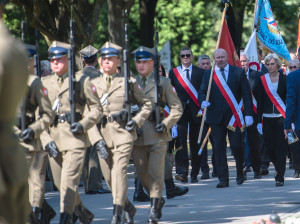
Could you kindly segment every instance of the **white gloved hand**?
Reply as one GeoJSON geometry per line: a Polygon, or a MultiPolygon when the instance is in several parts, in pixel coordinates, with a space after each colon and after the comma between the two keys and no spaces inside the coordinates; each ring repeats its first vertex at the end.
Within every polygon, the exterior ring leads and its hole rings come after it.
{"type": "Polygon", "coordinates": [[[295,131],[295,124],[293,122],[291,125],[292,130],[295,131]]]}
{"type": "Polygon", "coordinates": [[[253,117],[251,116],[245,116],[245,120],[246,126],[247,127],[251,126],[253,123],[253,117]]]}
{"type": "Polygon", "coordinates": [[[203,101],[201,105],[201,109],[204,110],[204,108],[206,108],[210,106],[210,102],[207,101],[203,101]]]}
{"type": "Polygon", "coordinates": [[[262,135],[263,134],[262,123],[258,123],[257,125],[257,129],[260,135],[261,134],[262,135]]]}
{"type": "Polygon", "coordinates": [[[172,135],[172,139],[174,139],[179,136],[178,135],[177,125],[174,125],[171,130],[172,135]]]}

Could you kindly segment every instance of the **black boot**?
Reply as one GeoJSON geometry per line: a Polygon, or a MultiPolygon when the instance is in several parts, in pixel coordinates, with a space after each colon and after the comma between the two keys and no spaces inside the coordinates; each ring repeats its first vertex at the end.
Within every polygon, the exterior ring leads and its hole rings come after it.
{"type": "Polygon", "coordinates": [[[131,203],[128,199],[125,203],[123,211],[124,211],[124,217],[123,224],[134,224],[134,217],[136,213],[136,209],[132,203],[131,203]]]}
{"type": "Polygon", "coordinates": [[[158,214],[160,199],[158,198],[150,198],[151,205],[148,219],[148,224],[157,224],[159,219],[158,214]]]}
{"type": "Polygon", "coordinates": [[[45,199],[44,199],[41,211],[41,220],[42,224],[50,224],[50,220],[54,218],[56,215],[56,213],[54,209],[49,205],[45,199]]]}
{"type": "Polygon", "coordinates": [[[173,198],[177,196],[181,196],[185,194],[189,191],[189,188],[187,187],[180,187],[175,185],[173,179],[174,178],[170,178],[170,179],[165,180],[165,184],[166,190],[167,199],[169,199],[173,198]]]}
{"type": "Polygon", "coordinates": [[[39,218],[40,209],[37,207],[32,207],[32,211],[30,215],[30,224],[41,224],[41,222],[39,218]]]}
{"type": "Polygon", "coordinates": [[[61,213],[60,216],[60,220],[59,224],[73,224],[72,217],[72,215],[67,213],[61,213]]]}
{"type": "Polygon", "coordinates": [[[135,190],[133,198],[134,203],[135,202],[145,202],[150,201],[150,197],[144,192],[143,187],[139,179],[137,178],[135,178],[135,190]]]}
{"type": "Polygon", "coordinates": [[[75,207],[74,212],[75,216],[73,214],[72,218],[74,222],[74,217],[76,216],[78,217],[81,222],[81,223],[86,224],[88,224],[92,222],[94,218],[94,214],[86,208],[85,208],[83,204],[80,204],[75,207]]]}
{"type": "Polygon", "coordinates": [[[121,224],[121,217],[123,208],[124,207],[120,205],[116,205],[114,204],[113,216],[111,222],[111,224],[121,224]]]}
{"type": "Polygon", "coordinates": [[[165,201],[163,197],[161,197],[160,200],[158,210],[158,218],[159,220],[162,216],[162,209],[165,204],[165,201]]]}

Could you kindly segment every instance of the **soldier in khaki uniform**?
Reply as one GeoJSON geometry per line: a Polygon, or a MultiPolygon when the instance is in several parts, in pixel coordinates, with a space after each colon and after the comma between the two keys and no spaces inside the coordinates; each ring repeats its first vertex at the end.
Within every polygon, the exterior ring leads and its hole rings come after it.
{"type": "Polygon", "coordinates": [[[53,74],[44,79],[43,83],[48,89],[49,98],[56,116],[53,124],[50,129],[49,136],[46,131],[42,137],[45,142],[54,141],[58,147],[59,153],[56,158],[50,158],[50,164],[53,175],[54,183],[60,192],[60,223],[73,223],[72,218],[73,211],[82,223],[89,223],[93,220],[94,216],[91,212],[84,207],[78,193],[78,186],[83,165],[85,153],[85,149],[89,146],[89,142],[87,134],[87,130],[99,122],[102,113],[102,109],[100,105],[95,86],[92,85],[88,77],[76,74],[76,80],[78,84],[76,90],[76,121],[70,125],[69,79],[68,76],[68,51],[70,45],[62,42],[54,41],[49,48],[49,57],[53,74]],[[83,110],[88,105],[89,111],[82,117],[83,110]]]}
{"type": "Polygon", "coordinates": [[[127,168],[132,151],[133,141],[137,138],[136,129],[141,127],[151,112],[151,103],[147,97],[142,93],[141,88],[137,83],[135,79],[131,77],[132,87],[130,91],[132,94],[132,104],[136,104],[140,106],[141,110],[128,121],[128,114],[126,110],[125,99],[125,88],[124,75],[117,72],[117,67],[121,63],[119,58],[121,47],[108,42],[100,49],[101,63],[104,73],[94,82],[97,88],[97,91],[103,107],[103,116],[98,126],[100,134],[93,130],[88,131],[91,142],[95,146],[99,153],[101,169],[106,181],[112,192],[114,208],[111,224],[117,224],[121,223],[121,216],[123,208],[124,210],[124,218],[123,223],[133,223],[133,218],[136,212],[135,207],[131,204],[127,198],[127,168]]]}
{"type": "Polygon", "coordinates": [[[26,162],[24,150],[20,147],[17,139],[14,133],[13,127],[15,120],[18,104],[26,91],[26,83],[28,78],[27,59],[26,53],[24,47],[13,37],[9,33],[6,27],[2,21],[2,12],[4,8],[3,0],[0,0],[0,79],[0,103],[1,107],[0,114],[0,191],[0,223],[9,224],[25,224],[30,212],[30,205],[28,199],[28,166],[26,162]]]}
{"type": "MultiPolygon", "coordinates": [[[[39,223],[39,216],[44,198],[44,192],[42,187],[39,187],[42,180],[33,172],[35,164],[32,163],[36,154],[36,152],[41,150],[40,135],[44,130],[48,128],[54,119],[54,112],[52,111],[50,102],[48,96],[48,90],[43,86],[41,81],[34,73],[34,56],[36,53],[35,45],[25,45],[29,57],[28,64],[29,78],[27,82],[28,90],[26,97],[23,101],[24,107],[19,109],[23,110],[26,116],[21,119],[21,111],[17,119],[17,124],[15,127],[15,133],[20,136],[20,144],[24,147],[30,168],[30,175],[28,180],[29,184],[29,200],[32,207],[31,219],[31,223],[39,223]],[[24,127],[22,127],[22,119],[24,119],[23,123],[24,127]]],[[[58,152],[49,147],[50,142],[46,147],[46,151],[52,156],[57,156],[58,152]]],[[[52,214],[52,218],[56,215],[53,209],[52,214]]],[[[53,141],[52,144],[56,144],[53,141]]],[[[50,214],[44,214],[47,216],[50,214]]]]}
{"type": "MultiPolygon", "coordinates": [[[[165,157],[168,143],[171,139],[170,130],[173,125],[178,121],[182,113],[182,108],[181,103],[170,83],[169,79],[160,76],[160,84],[162,89],[161,110],[162,119],[156,124],[155,116],[154,110],[142,127],[142,133],[134,143],[133,156],[134,162],[138,176],[148,192],[150,196],[151,206],[148,219],[148,223],[157,223],[161,216],[161,210],[165,202],[162,195],[164,180],[165,157]],[[165,118],[164,117],[163,109],[167,105],[170,110],[169,116],[165,118]]],[[[153,58],[156,50],[141,46],[134,51],[135,63],[136,69],[139,75],[137,77],[137,81],[143,88],[143,93],[148,96],[152,103],[153,108],[154,106],[155,94],[154,71],[153,73],[154,63],[153,58]]]]}
{"type": "MultiPolygon", "coordinates": [[[[85,194],[98,194],[111,193],[111,191],[103,188],[102,181],[102,174],[101,170],[97,151],[95,147],[92,146],[87,148],[85,159],[84,163],[83,172],[82,171],[84,181],[85,189],[85,194]]],[[[80,52],[82,56],[85,67],[79,71],[83,75],[87,75],[90,79],[93,84],[95,84],[94,82],[95,78],[99,78],[101,74],[97,68],[96,70],[97,63],[97,59],[98,49],[90,45],[81,50],[80,52]]]]}

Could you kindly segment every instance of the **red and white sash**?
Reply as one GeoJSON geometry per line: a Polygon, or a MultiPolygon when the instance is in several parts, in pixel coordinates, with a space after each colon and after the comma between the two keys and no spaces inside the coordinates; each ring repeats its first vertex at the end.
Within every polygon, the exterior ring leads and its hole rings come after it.
{"type": "Polygon", "coordinates": [[[191,83],[186,77],[183,73],[181,66],[177,66],[179,67],[173,68],[174,73],[177,78],[179,82],[191,98],[198,107],[200,107],[198,101],[198,93],[194,87],[191,83]]]}
{"type": "Polygon", "coordinates": [[[261,77],[262,82],[265,90],[269,98],[274,105],[284,118],[285,118],[286,105],[284,103],[276,91],[273,86],[268,72],[267,74],[266,74],[262,76],[261,77]]]}
{"type": "Polygon", "coordinates": [[[256,115],[257,113],[257,102],[252,92],[251,96],[252,95],[253,106],[253,110],[256,115]]]}
{"type": "Polygon", "coordinates": [[[229,123],[227,127],[229,129],[233,131],[235,131],[236,126],[238,126],[241,130],[242,131],[244,129],[245,125],[243,117],[242,110],[243,103],[241,100],[240,104],[238,104],[232,92],[222,76],[217,74],[214,69],[213,76],[213,78],[215,82],[222,94],[229,106],[233,114],[233,119],[232,123],[229,123]],[[234,128],[234,123],[236,123],[235,127],[234,128]],[[232,124],[231,126],[229,125],[232,124]]]}

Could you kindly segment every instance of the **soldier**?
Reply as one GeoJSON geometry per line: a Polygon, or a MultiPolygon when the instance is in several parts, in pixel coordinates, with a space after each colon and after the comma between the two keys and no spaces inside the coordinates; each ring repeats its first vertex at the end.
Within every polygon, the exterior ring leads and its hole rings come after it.
{"type": "Polygon", "coordinates": [[[91,83],[88,77],[76,73],[76,97],[75,101],[76,105],[75,122],[71,124],[70,102],[69,101],[68,52],[70,45],[55,40],[51,45],[48,52],[52,70],[54,73],[43,80],[45,86],[48,88],[49,96],[52,106],[52,110],[55,111],[55,120],[49,131],[44,133],[43,137],[45,142],[54,140],[58,148],[59,152],[58,157],[49,159],[51,168],[53,175],[54,183],[59,190],[60,194],[60,223],[73,223],[72,217],[73,211],[82,223],[89,223],[93,220],[94,216],[91,212],[84,207],[78,193],[78,186],[83,165],[86,147],[89,145],[87,130],[100,120],[102,109],[99,103],[99,99],[95,88],[91,83]],[[82,117],[83,110],[88,105],[89,111],[82,117]]]}
{"type": "MultiPolygon", "coordinates": [[[[102,181],[102,174],[101,170],[97,151],[95,147],[92,146],[87,148],[84,164],[83,171],[83,176],[85,188],[85,194],[96,194],[111,193],[111,191],[103,188],[102,181]]],[[[100,70],[96,69],[97,63],[97,56],[98,50],[89,44],[88,46],[81,50],[80,52],[82,56],[85,66],[80,72],[83,74],[88,76],[93,84],[95,85],[94,81],[101,75],[100,70]]]]}
{"type": "MultiPolygon", "coordinates": [[[[166,104],[170,110],[169,116],[159,121],[157,125],[155,120],[154,111],[145,122],[141,132],[142,133],[134,143],[133,156],[134,161],[138,176],[146,189],[150,195],[151,206],[148,219],[148,223],[157,223],[161,216],[161,210],[165,202],[162,196],[164,181],[164,176],[165,158],[168,142],[172,139],[170,133],[171,128],[179,119],[182,113],[182,108],[181,103],[170,83],[169,79],[162,77],[160,79],[160,83],[162,90],[162,97],[161,114],[164,114],[163,109],[166,104]]],[[[136,69],[138,73],[137,82],[143,87],[143,93],[151,99],[152,105],[154,105],[155,93],[154,84],[154,72],[153,74],[154,63],[153,59],[155,50],[142,46],[134,51],[135,63],[136,69]]]]}
{"type": "MultiPolygon", "coordinates": [[[[28,64],[29,78],[27,83],[28,87],[28,91],[23,103],[24,107],[20,109],[27,115],[24,118],[18,117],[15,132],[16,134],[20,135],[20,144],[24,147],[30,168],[29,185],[29,200],[32,207],[32,212],[30,216],[31,223],[39,223],[39,213],[40,213],[44,198],[44,187],[39,182],[43,182],[35,172],[36,162],[40,162],[35,160],[36,152],[41,150],[40,138],[39,137],[42,132],[50,126],[54,119],[54,116],[48,96],[48,90],[43,86],[41,81],[34,73],[34,55],[36,54],[36,50],[35,46],[26,44],[29,59],[28,60],[28,64]],[[38,109],[38,117],[36,117],[36,112],[38,109]],[[24,121],[25,127],[21,127],[24,121]],[[21,120],[25,118],[25,121],[21,120]]],[[[56,144],[53,142],[49,142],[45,148],[50,156],[56,157],[58,153],[55,147],[49,147],[50,144],[56,144]]],[[[54,209],[52,210],[52,219],[55,215],[54,209]]]]}
{"type": "Polygon", "coordinates": [[[99,153],[101,169],[108,185],[112,192],[114,208],[111,224],[117,224],[121,223],[121,216],[123,208],[124,210],[124,223],[133,223],[133,218],[136,212],[135,208],[127,198],[127,169],[132,150],[133,142],[137,137],[136,129],[141,127],[151,112],[151,103],[142,92],[140,87],[134,78],[131,78],[132,86],[130,90],[133,99],[131,103],[140,106],[140,111],[128,121],[128,113],[125,106],[125,88],[124,75],[116,72],[120,62],[120,55],[121,47],[107,41],[100,50],[101,64],[104,73],[94,82],[97,88],[97,92],[100,98],[103,109],[103,116],[98,126],[100,132],[94,131],[96,127],[89,131],[90,142],[95,146],[99,153]]]}
{"type": "Polygon", "coordinates": [[[28,175],[28,166],[26,163],[24,150],[22,150],[14,133],[13,126],[15,119],[18,104],[25,93],[26,89],[26,83],[28,78],[27,59],[24,47],[14,38],[9,33],[6,27],[2,21],[2,13],[4,9],[4,1],[0,0],[0,41],[1,53],[0,62],[0,103],[1,107],[0,114],[0,162],[1,166],[0,171],[0,223],[19,224],[25,224],[30,212],[30,206],[28,200],[28,185],[27,181],[28,175]]]}

